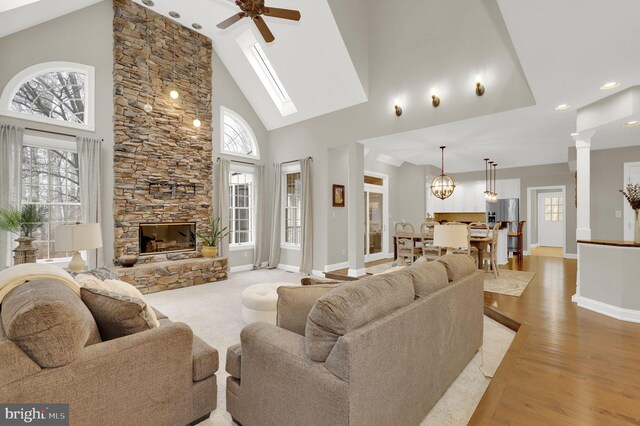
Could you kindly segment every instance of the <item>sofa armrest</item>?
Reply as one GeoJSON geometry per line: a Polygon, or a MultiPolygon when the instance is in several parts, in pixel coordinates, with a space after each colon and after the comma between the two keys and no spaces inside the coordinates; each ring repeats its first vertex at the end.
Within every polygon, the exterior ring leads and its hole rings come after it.
{"type": "Polygon", "coordinates": [[[244,424],[277,424],[281,425],[296,424],[314,425],[321,424],[346,424],[348,419],[347,383],[341,380],[327,370],[322,363],[314,362],[306,356],[303,336],[269,324],[258,322],[245,327],[241,334],[242,356],[241,360],[242,370],[240,397],[241,415],[238,420],[244,424]]]}
{"type": "Polygon", "coordinates": [[[2,364],[0,367],[0,388],[13,382],[37,373],[42,369],[25,353],[13,342],[7,339],[0,339],[0,360],[2,360],[2,364]]]}
{"type": "Polygon", "coordinates": [[[44,369],[40,372],[0,388],[0,393],[8,400],[18,403],[46,403],[57,402],[70,404],[70,413],[76,424],[145,424],[161,419],[168,424],[185,424],[192,420],[191,390],[193,386],[192,371],[192,331],[186,324],[174,323],[161,327],[86,347],[75,360],[66,366],[53,369],[44,369]]]}

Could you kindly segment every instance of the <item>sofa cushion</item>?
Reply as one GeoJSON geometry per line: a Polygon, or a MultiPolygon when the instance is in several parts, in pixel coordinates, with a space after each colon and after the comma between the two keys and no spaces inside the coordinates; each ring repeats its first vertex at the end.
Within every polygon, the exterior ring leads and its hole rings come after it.
{"type": "Polygon", "coordinates": [[[42,368],[52,368],[67,365],[77,357],[85,346],[101,342],[95,321],[90,312],[75,292],[63,283],[56,281],[42,280],[24,283],[10,291],[3,300],[1,314],[3,326],[7,337],[16,344],[34,361],[42,368]]]}
{"type": "Polygon", "coordinates": [[[378,319],[398,309],[408,305],[414,300],[414,289],[411,275],[403,271],[399,271],[394,273],[369,277],[356,281],[345,283],[318,299],[311,310],[307,320],[305,334],[305,351],[312,360],[324,363],[333,348],[339,337],[353,330],[378,319]]]}
{"type": "Polygon", "coordinates": [[[151,329],[156,327],[156,323],[148,314],[145,301],[136,298],[109,291],[91,288],[81,288],[81,296],[82,300],[89,309],[97,324],[101,335],[104,340],[109,340],[151,329]]]}
{"type": "Polygon", "coordinates": [[[437,261],[442,263],[445,267],[447,272],[449,282],[457,281],[462,278],[475,272],[477,268],[477,264],[472,257],[466,254],[452,254],[443,256],[437,259],[437,261]]]}
{"type": "Polygon", "coordinates": [[[241,357],[242,353],[241,348],[241,344],[239,343],[231,346],[227,349],[225,369],[231,376],[241,380],[241,357]]]}
{"type": "Polygon", "coordinates": [[[342,284],[317,284],[305,286],[283,286],[278,288],[277,315],[276,324],[280,327],[304,336],[305,332],[306,324],[309,313],[314,304],[318,299],[337,287],[342,284]]]}
{"type": "Polygon", "coordinates": [[[210,346],[197,336],[193,335],[192,356],[192,365],[193,381],[195,382],[203,380],[214,375],[219,366],[218,355],[218,351],[210,346]]]}
{"type": "Polygon", "coordinates": [[[434,292],[448,285],[448,276],[446,268],[442,262],[420,262],[406,268],[403,270],[412,276],[415,293],[416,298],[425,297],[434,292]]]}

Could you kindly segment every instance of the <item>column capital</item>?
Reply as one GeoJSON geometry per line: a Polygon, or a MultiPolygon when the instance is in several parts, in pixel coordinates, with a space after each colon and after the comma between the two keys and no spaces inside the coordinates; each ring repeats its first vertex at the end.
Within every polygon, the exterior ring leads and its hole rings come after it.
{"type": "Polygon", "coordinates": [[[578,133],[574,133],[571,135],[575,141],[575,145],[577,149],[582,148],[589,148],[591,145],[591,138],[595,135],[595,131],[586,131],[578,133]]]}

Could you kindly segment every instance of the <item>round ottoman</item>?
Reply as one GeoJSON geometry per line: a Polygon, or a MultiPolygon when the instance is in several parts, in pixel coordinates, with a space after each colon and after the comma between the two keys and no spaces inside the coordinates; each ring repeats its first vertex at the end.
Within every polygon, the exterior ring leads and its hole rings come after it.
{"type": "Polygon", "coordinates": [[[292,283],[265,283],[263,284],[255,284],[244,289],[241,296],[242,300],[242,318],[245,323],[249,323],[261,321],[276,325],[278,295],[276,290],[281,286],[296,286],[300,284],[292,283]]]}

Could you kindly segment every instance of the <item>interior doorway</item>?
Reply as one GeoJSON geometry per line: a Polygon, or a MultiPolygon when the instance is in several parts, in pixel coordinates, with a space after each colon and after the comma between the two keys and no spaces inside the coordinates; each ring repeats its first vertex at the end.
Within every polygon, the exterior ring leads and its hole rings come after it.
{"type": "MultiPolygon", "coordinates": [[[[624,178],[623,187],[626,193],[626,187],[629,183],[636,184],[640,184],[640,162],[624,163],[624,178]]],[[[624,202],[624,240],[633,241],[634,237],[634,222],[635,218],[634,213],[626,199],[624,202]]]]}
{"type": "Polygon", "coordinates": [[[365,172],[364,181],[365,223],[364,248],[365,262],[379,260],[388,257],[389,238],[388,233],[388,212],[389,208],[388,203],[388,176],[371,172],[365,172]]]}
{"type": "Polygon", "coordinates": [[[537,221],[538,237],[538,246],[547,247],[563,247],[563,235],[565,227],[564,195],[559,191],[554,193],[539,193],[537,205],[538,207],[537,221]]]}

